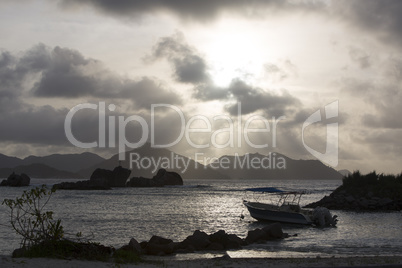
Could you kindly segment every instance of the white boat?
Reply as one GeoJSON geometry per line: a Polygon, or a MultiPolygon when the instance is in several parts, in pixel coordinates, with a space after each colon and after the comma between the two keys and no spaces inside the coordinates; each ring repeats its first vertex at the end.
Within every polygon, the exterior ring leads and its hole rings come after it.
{"type": "Polygon", "coordinates": [[[247,208],[251,216],[256,219],[262,221],[269,221],[285,223],[303,224],[310,225],[314,223],[320,226],[328,226],[330,225],[335,226],[336,222],[336,216],[332,217],[330,213],[326,208],[306,209],[301,208],[299,204],[301,197],[306,192],[293,192],[285,191],[272,187],[266,187],[262,188],[249,188],[245,190],[247,191],[255,193],[265,193],[272,197],[276,197],[276,201],[272,201],[271,197],[271,203],[259,202],[251,202],[243,199],[243,203],[247,208]]]}

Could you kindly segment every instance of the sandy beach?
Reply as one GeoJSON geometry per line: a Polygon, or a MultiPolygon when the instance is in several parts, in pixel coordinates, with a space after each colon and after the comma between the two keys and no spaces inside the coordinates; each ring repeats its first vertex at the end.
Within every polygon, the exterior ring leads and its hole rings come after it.
{"type": "Polygon", "coordinates": [[[196,267],[245,267],[249,268],[254,267],[340,267],[402,267],[402,257],[397,256],[389,257],[358,257],[336,258],[230,258],[227,256],[218,258],[185,260],[177,260],[173,258],[148,258],[143,262],[136,264],[119,264],[93,261],[71,260],[50,259],[38,258],[33,259],[23,258],[14,259],[9,256],[0,256],[0,267],[4,268],[15,267],[39,267],[37,268],[56,267],[60,268],[67,267],[83,267],[87,268],[118,267],[196,267]]]}

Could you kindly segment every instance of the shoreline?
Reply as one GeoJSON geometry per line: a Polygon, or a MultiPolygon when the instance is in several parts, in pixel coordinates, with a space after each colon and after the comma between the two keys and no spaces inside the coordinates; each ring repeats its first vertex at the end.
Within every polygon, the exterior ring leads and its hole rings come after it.
{"type": "Polygon", "coordinates": [[[105,262],[81,260],[69,260],[41,258],[13,258],[4,255],[0,257],[0,267],[6,268],[17,267],[56,267],[60,268],[67,267],[83,267],[88,268],[117,267],[144,267],[213,267],[217,266],[222,267],[284,267],[354,267],[358,266],[367,267],[402,267],[402,256],[385,256],[363,257],[355,257],[305,258],[230,258],[227,254],[222,257],[200,259],[178,260],[173,257],[150,257],[144,258],[144,261],[136,264],[118,264],[111,262],[105,262]]]}

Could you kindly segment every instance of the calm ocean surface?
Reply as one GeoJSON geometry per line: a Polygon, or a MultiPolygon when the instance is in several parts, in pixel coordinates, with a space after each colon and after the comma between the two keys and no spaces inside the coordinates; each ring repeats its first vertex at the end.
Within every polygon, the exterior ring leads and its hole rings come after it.
{"type": "MultiPolygon", "coordinates": [[[[67,233],[72,235],[80,231],[85,235],[93,235],[92,240],[107,245],[118,247],[128,243],[132,236],[139,241],[148,240],[153,234],[180,241],[198,229],[210,233],[223,229],[228,233],[233,233],[244,238],[249,230],[265,226],[251,218],[242,203],[245,193],[243,189],[250,187],[274,186],[286,190],[308,190],[310,194],[305,195],[301,202],[302,205],[318,200],[329,193],[342,183],[337,181],[186,181],[184,187],[160,188],[118,188],[107,191],[57,191],[46,208],[55,212],[54,217],[61,219],[67,233]],[[239,219],[241,214],[245,215],[244,220],[239,219]]],[[[250,245],[241,250],[228,252],[231,257],[293,257],[366,256],[386,256],[393,255],[402,256],[402,212],[382,213],[359,213],[340,211],[331,211],[339,217],[338,227],[322,229],[305,226],[283,225],[284,232],[297,236],[278,241],[270,241],[264,244],[250,245]]],[[[4,226],[10,214],[5,206],[0,206],[0,255],[10,255],[13,249],[19,247],[19,237],[8,227],[4,226]]],[[[18,197],[25,190],[43,183],[51,185],[60,181],[32,179],[30,187],[16,188],[0,187],[0,200],[18,197]]]]}

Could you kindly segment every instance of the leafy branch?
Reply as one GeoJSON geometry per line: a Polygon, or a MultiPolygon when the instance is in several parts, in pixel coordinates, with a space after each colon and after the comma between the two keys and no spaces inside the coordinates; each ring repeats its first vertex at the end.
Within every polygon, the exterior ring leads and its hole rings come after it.
{"type": "Polygon", "coordinates": [[[22,237],[21,242],[21,247],[25,248],[25,247],[29,248],[34,245],[47,241],[57,241],[63,238],[64,234],[63,226],[61,224],[61,219],[53,220],[53,211],[43,211],[45,206],[46,206],[55,190],[56,189],[47,189],[45,185],[40,186],[42,187],[37,187],[27,191],[27,190],[23,192],[22,196],[15,199],[4,199],[2,204],[10,208],[10,223],[15,232],[22,237]]]}

